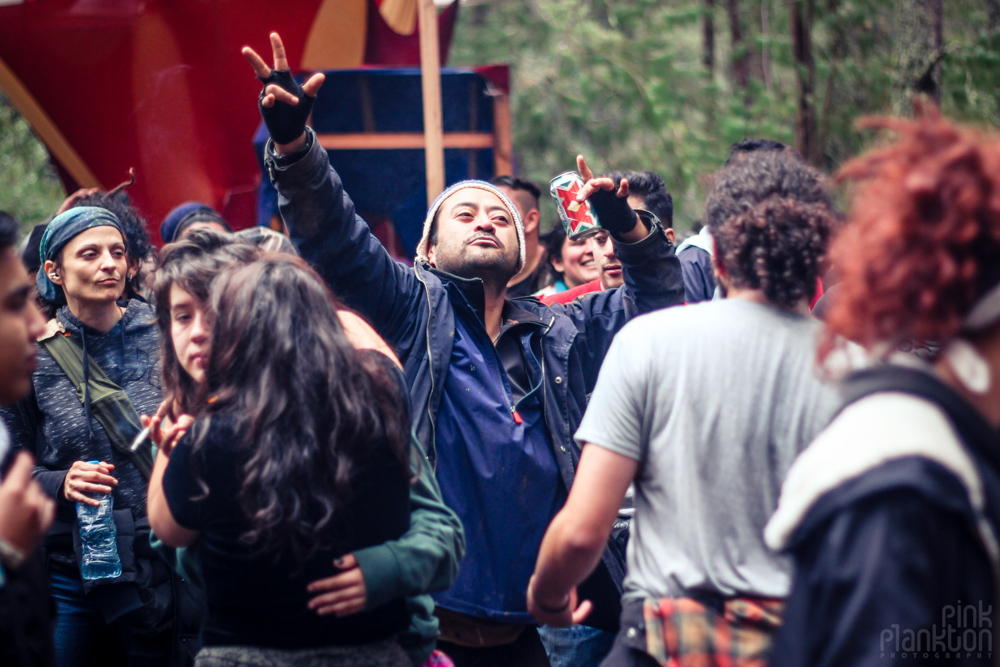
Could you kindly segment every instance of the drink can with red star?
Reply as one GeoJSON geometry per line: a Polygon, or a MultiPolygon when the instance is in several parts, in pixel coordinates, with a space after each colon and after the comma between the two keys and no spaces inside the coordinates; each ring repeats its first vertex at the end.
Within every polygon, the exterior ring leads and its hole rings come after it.
{"type": "Polygon", "coordinates": [[[581,202],[576,201],[577,194],[584,184],[582,177],[576,171],[569,171],[553,178],[550,183],[550,193],[555,201],[560,218],[569,239],[576,239],[586,235],[599,227],[597,216],[588,199],[581,202]]]}

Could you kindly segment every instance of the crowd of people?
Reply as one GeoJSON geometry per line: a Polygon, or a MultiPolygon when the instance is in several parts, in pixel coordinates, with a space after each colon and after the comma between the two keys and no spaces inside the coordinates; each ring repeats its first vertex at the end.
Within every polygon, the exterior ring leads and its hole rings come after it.
{"type": "Polygon", "coordinates": [[[895,138],[846,164],[835,178],[851,184],[848,212],[839,210],[828,180],[784,144],[765,139],[739,142],[712,181],[701,232],[674,246],[673,203],[664,181],[652,171],[612,171],[596,177],[581,155],[579,202],[589,201],[601,225],[582,237],[540,232],[539,187],[515,175],[452,184],[430,205],[412,263],[391,257],[358,213],[307,120],[323,74],[299,83],[290,75],[280,38],[272,33],[273,68],[247,47],[243,52],[263,86],[258,105],[271,137],[264,155],[288,236],[260,228],[239,232],[205,203],[182,203],[160,225],[163,249],[151,248],[144,218],[122,191],[76,193],[20,246],[17,221],[0,214],[0,661],[5,665],[390,666],[780,666],[995,663],[1000,554],[1000,137],[950,123],[933,106],[919,106],[916,118],[867,120],[895,138]],[[108,505],[120,568],[104,578],[84,573],[80,512],[108,505]]]}

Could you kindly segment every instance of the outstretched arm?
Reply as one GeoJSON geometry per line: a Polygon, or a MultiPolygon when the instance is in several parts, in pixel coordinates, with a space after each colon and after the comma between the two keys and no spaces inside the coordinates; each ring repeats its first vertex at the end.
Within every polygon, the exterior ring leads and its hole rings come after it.
{"type": "MultiPolygon", "coordinates": [[[[585,295],[567,304],[549,306],[563,313],[573,321],[580,333],[573,343],[583,352],[586,387],[593,388],[605,355],[615,335],[632,317],[654,310],[683,303],[685,294],[680,265],[673,245],[650,213],[633,211],[627,204],[628,188],[627,181],[616,184],[609,178],[589,178],[578,194],[578,199],[590,199],[602,225],[615,239],[616,252],[623,268],[624,285],[618,288],[585,295]]],[[[592,175],[583,157],[578,155],[578,166],[585,178],[592,175]]]]}
{"type": "Polygon", "coordinates": [[[288,227],[290,237],[304,259],[314,266],[338,297],[367,318],[396,350],[416,320],[414,313],[422,294],[420,285],[412,270],[395,262],[358,215],[337,174],[330,166],[328,156],[306,124],[314,98],[324,80],[322,74],[313,75],[302,87],[291,77],[284,48],[278,35],[272,32],[271,39],[275,67],[270,69],[252,49],[245,47],[243,53],[264,85],[259,100],[260,111],[272,138],[265,149],[265,160],[270,178],[278,192],[280,212],[288,227]]]}
{"type": "Polygon", "coordinates": [[[528,609],[539,623],[557,626],[566,626],[581,622],[589,614],[591,606],[588,600],[578,604],[576,588],[590,573],[599,562],[624,495],[637,470],[637,461],[596,445],[589,445],[584,447],[573,485],[565,505],[551,522],[542,541],[535,569],[528,588],[528,609]]]}

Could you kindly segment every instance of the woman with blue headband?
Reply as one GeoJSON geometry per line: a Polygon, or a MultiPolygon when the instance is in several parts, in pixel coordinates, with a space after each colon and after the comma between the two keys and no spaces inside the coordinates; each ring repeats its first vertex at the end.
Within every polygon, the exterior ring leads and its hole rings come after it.
{"type": "MultiPolygon", "coordinates": [[[[57,516],[46,542],[51,590],[56,603],[55,645],[59,667],[112,662],[108,647],[118,642],[95,642],[109,630],[119,635],[130,665],[166,665],[170,654],[172,611],[171,579],[168,567],[149,548],[149,524],[146,515],[146,480],[141,457],[132,456],[121,444],[121,431],[131,437],[131,421],[119,429],[101,404],[102,372],[126,407],[129,403],[136,414],[154,413],[161,400],[158,332],[152,307],[138,300],[123,300],[128,270],[128,245],[121,221],[108,209],[81,205],[56,216],[46,229],[40,245],[41,266],[36,281],[41,298],[57,311],[40,343],[32,393],[26,400],[3,411],[14,445],[32,452],[37,460],[36,479],[57,502],[57,516]],[[75,504],[98,505],[102,494],[112,494],[121,576],[91,580],[81,577],[81,542],[75,504]]],[[[125,407],[111,414],[129,415],[125,407]]]]}

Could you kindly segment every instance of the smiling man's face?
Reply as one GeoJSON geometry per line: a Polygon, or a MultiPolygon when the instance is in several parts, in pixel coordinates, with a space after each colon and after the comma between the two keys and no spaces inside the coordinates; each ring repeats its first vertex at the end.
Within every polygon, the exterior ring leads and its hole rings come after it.
{"type": "Polygon", "coordinates": [[[436,230],[436,243],[428,249],[428,260],[435,268],[466,278],[478,277],[487,282],[499,281],[504,285],[517,273],[520,251],[515,223],[508,209],[496,194],[476,187],[467,187],[455,191],[442,202],[439,209],[436,230]]]}
{"type": "Polygon", "coordinates": [[[592,245],[594,261],[599,273],[602,289],[614,289],[625,283],[621,264],[616,255],[614,242],[608,232],[602,230],[588,239],[592,245]]]}

